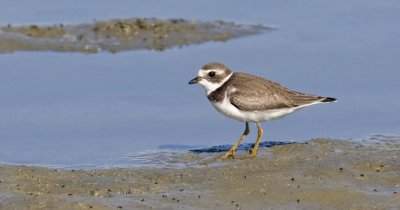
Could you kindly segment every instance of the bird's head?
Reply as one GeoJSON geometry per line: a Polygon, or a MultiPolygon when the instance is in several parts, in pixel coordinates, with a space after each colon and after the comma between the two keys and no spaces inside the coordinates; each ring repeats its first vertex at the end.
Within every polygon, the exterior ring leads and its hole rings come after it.
{"type": "Polygon", "coordinates": [[[202,67],[201,68],[198,73],[198,76],[193,79],[189,81],[189,84],[194,84],[198,83],[204,87],[207,93],[207,95],[217,89],[221,86],[229,79],[232,74],[231,70],[224,65],[220,63],[214,62],[212,62],[207,64],[202,67]]]}

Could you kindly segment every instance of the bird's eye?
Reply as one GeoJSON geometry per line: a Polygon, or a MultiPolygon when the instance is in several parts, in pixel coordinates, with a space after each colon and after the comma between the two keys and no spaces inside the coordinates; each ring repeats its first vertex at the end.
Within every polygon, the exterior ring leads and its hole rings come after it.
{"type": "Polygon", "coordinates": [[[215,72],[213,71],[212,71],[208,73],[209,78],[210,77],[214,77],[215,76],[215,72]]]}

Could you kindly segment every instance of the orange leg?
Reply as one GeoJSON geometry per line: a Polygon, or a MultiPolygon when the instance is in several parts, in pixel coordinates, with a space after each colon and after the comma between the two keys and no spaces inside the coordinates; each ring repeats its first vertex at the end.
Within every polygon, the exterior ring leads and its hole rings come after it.
{"type": "Polygon", "coordinates": [[[229,157],[233,158],[234,156],[235,151],[240,144],[246,137],[249,133],[250,132],[249,128],[249,124],[250,123],[246,122],[246,126],[245,130],[243,134],[240,138],[230,149],[224,156],[221,157],[225,158],[229,158],[229,157]]]}
{"type": "Polygon", "coordinates": [[[251,158],[255,158],[257,154],[258,149],[260,141],[263,135],[263,130],[259,124],[258,123],[257,121],[256,124],[256,125],[258,129],[258,136],[253,148],[251,153],[249,157],[251,158]]]}

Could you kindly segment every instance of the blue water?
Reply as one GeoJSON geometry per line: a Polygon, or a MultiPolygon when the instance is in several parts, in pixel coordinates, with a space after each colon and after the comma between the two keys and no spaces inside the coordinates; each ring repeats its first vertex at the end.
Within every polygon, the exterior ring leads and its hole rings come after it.
{"type": "MultiPolygon", "coordinates": [[[[153,151],[166,145],[181,145],[176,148],[194,148],[234,143],[242,132],[245,123],[233,121],[217,113],[207,100],[202,87],[186,85],[204,63],[220,60],[232,69],[267,77],[295,90],[339,98],[338,103],[308,107],[283,119],[264,123],[265,140],[284,141],[301,141],[318,137],[357,139],[376,134],[400,135],[400,118],[396,111],[400,105],[400,26],[400,1],[394,1],[265,1],[261,0],[244,3],[228,1],[147,1],[143,2],[121,1],[45,1],[0,1],[0,24],[5,25],[69,23],[79,23],[118,18],[147,17],[168,18],[183,18],[195,20],[211,20],[222,19],[239,23],[260,24],[276,26],[278,30],[221,43],[212,42],[159,52],[149,51],[133,51],[113,54],[109,53],[94,54],[39,52],[19,52],[0,55],[0,162],[65,167],[100,167],[117,165],[123,167],[127,157],[148,151],[153,151]]],[[[245,142],[252,142],[255,138],[255,129],[251,126],[251,134],[245,142]]]]}

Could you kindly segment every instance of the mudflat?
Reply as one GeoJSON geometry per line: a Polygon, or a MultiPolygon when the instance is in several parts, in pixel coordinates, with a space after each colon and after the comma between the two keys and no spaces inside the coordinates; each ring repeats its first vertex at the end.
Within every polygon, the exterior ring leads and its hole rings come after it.
{"type": "Polygon", "coordinates": [[[70,25],[59,24],[46,26],[34,25],[13,26],[9,24],[5,26],[0,26],[0,52],[31,51],[81,52],[86,53],[97,53],[102,51],[115,52],[131,50],[154,50],[161,51],[176,46],[180,47],[192,44],[197,44],[209,41],[217,41],[224,42],[231,39],[260,33],[265,30],[273,28],[260,25],[245,25],[219,20],[206,22],[204,21],[193,21],[181,19],[172,19],[164,20],[153,18],[135,18],[133,19],[117,19],[70,25]]]}
{"type": "MultiPolygon", "coordinates": [[[[400,141],[396,139],[383,139],[363,141],[353,141],[322,139],[313,139],[304,144],[290,144],[261,149],[257,158],[247,159],[245,152],[240,152],[234,160],[220,160],[221,153],[211,153],[204,155],[213,159],[195,167],[173,168],[144,168],[85,170],[68,170],[28,166],[0,165],[0,209],[400,209],[400,141]]],[[[188,153],[181,157],[189,159],[197,154],[188,153]]]]}

